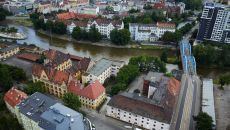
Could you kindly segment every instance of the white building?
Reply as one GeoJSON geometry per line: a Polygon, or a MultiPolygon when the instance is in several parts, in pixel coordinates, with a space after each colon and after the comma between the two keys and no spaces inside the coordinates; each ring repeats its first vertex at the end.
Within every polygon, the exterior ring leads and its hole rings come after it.
{"type": "Polygon", "coordinates": [[[92,26],[96,25],[95,26],[102,35],[108,37],[106,38],[110,38],[110,32],[114,29],[119,29],[117,30],[124,29],[124,25],[123,21],[117,20],[101,19],[95,19],[97,20],[89,21],[88,23],[87,30],[89,30],[91,26],[92,26]]]}
{"type": "Polygon", "coordinates": [[[134,94],[128,93],[124,93],[122,94],[116,95],[112,97],[112,98],[109,102],[106,109],[106,115],[129,123],[149,130],[169,130],[171,117],[168,114],[165,110],[153,104],[151,99],[145,98],[134,94]]]}
{"type": "Polygon", "coordinates": [[[106,79],[113,75],[116,76],[116,75],[120,69],[124,64],[124,62],[122,61],[115,61],[103,58],[96,62],[96,63],[87,73],[82,76],[82,80],[83,84],[86,83],[90,82],[91,83],[95,81],[95,80],[99,80],[100,83],[103,84],[105,80],[106,79]]]}
{"type": "Polygon", "coordinates": [[[158,24],[142,24],[134,23],[130,23],[129,28],[129,30],[131,34],[131,39],[135,41],[151,41],[149,42],[155,41],[162,37],[165,32],[175,32],[176,28],[176,25],[174,23],[158,22],[156,23],[158,24]]]}
{"type": "Polygon", "coordinates": [[[72,10],[71,12],[79,13],[83,14],[98,15],[99,11],[99,7],[97,6],[88,5],[86,6],[80,6],[77,8],[75,9],[77,10],[72,10]]]}

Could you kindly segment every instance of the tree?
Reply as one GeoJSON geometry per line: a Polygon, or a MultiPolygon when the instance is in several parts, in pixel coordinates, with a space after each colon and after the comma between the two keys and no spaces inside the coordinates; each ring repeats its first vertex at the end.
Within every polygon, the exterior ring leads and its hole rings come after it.
{"type": "Polygon", "coordinates": [[[143,22],[144,24],[148,24],[152,23],[152,19],[149,17],[145,18],[144,17],[143,22]]]}
{"type": "Polygon", "coordinates": [[[195,115],[194,119],[197,123],[196,128],[198,130],[211,130],[212,128],[212,121],[213,123],[212,117],[210,117],[207,113],[203,112],[200,112],[196,117],[195,115]]]}
{"type": "Polygon", "coordinates": [[[36,92],[39,92],[44,93],[45,92],[44,83],[40,82],[36,82],[34,83],[31,81],[27,83],[27,86],[24,91],[28,94],[30,95],[36,92]]]}
{"type": "Polygon", "coordinates": [[[222,88],[224,85],[229,85],[230,83],[230,74],[223,74],[225,75],[221,75],[219,78],[219,82],[222,88]]]}
{"type": "Polygon", "coordinates": [[[151,10],[152,8],[152,6],[148,4],[145,4],[143,8],[143,9],[147,10],[151,10]]]}
{"type": "Polygon", "coordinates": [[[80,106],[81,108],[81,103],[78,97],[78,95],[77,97],[74,93],[70,93],[69,92],[65,93],[63,97],[63,102],[64,100],[65,105],[77,111],[79,111],[80,106]]]}
{"type": "Polygon", "coordinates": [[[2,65],[1,67],[0,65],[0,86],[3,87],[4,90],[7,91],[11,88],[13,84],[12,80],[12,76],[11,76],[9,71],[7,67],[2,65]]]}
{"type": "Polygon", "coordinates": [[[130,34],[129,30],[125,29],[122,29],[120,30],[115,29],[111,31],[110,36],[111,42],[117,45],[125,45],[129,43],[130,39],[130,34]]]}
{"type": "Polygon", "coordinates": [[[91,26],[90,31],[89,29],[88,37],[91,42],[97,42],[101,40],[102,38],[101,34],[100,33],[96,27],[95,26],[91,26]]]}
{"type": "Polygon", "coordinates": [[[39,64],[43,64],[45,59],[46,59],[46,57],[43,53],[38,60],[36,62],[39,64]]]}
{"type": "Polygon", "coordinates": [[[72,36],[73,38],[77,40],[81,40],[82,36],[81,35],[81,31],[80,27],[76,27],[73,29],[72,36]]]}
{"type": "Polygon", "coordinates": [[[6,19],[6,15],[4,13],[0,12],[0,21],[2,21],[6,19]]]}
{"type": "Polygon", "coordinates": [[[65,34],[67,30],[67,26],[62,22],[55,21],[54,24],[53,28],[52,29],[53,32],[57,34],[65,34]]]}
{"type": "Polygon", "coordinates": [[[114,11],[114,8],[111,6],[106,6],[105,10],[109,12],[114,11]]]}
{"type": "Polygon", "coordinates": [[[165,49],[162,53],[160,58],[161,60],[162,61],[166,63],[167,63],[167,59],[168,55],[166,50],[165,49]]]}

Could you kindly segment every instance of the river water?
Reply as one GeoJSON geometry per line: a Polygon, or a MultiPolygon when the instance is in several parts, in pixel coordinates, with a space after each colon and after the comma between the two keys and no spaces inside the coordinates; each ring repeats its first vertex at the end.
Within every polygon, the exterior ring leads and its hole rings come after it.
{"type": "MultiPolygon", "coordinates": [[[[90,57],[95,60],[97,60],[101,58],[106,58],[118,60],[122,60],[128,62],[129,58],[134,56],[147,55],[156,56],[160,56],[162,50],[148,50],[136,49],[118,48],[104,47],[92,45],[81,43],[64,41],[57,39],[51,39],[50,37],[40,34],[37,33],[33,28],[9,23],[6,23],[10,25],[8,26],[13,26],[17,28],[18,28],[19,32],[21,32],[25,33],[28,37],[27,39],[18,41],[19,43],[23,43],[26,42],[29,44],[35,44],[35,45],[44,49],[49,49],[49,48],[58,50],[63,52],[68,53],[79,56],[86,57],[90,57]]],[[[198,68],[197,72],[200,76],[204,77],[215,78],[221,74],[222,74],[229,70],[212,69],[202,68],[198,68]]],[[[175,52],[170,51],[169,54],[171,56],[175,55],[175,52]]]]}
{"type": "MultiPolygon", "coordinates": [[[[72,54],[80,56],[90,57],[96,60],[97,60],[103,57],[118,60],[128,61],[130,57],[135,56],[145,55],[160,56],[161,52],[161,50],[146,50],[136,49],[118,48],[104,47],[92,45],[81,43],[64,41],[59,39],[51,38],[42,34],[37,34],[39,33],[35,32],[33,28],[17,25],[12,25],[19,29],[19,32],[24,32],[28,37],[27,39],[18,41],[19,43],[23,43],[26,42],[30,44],[35,44],[35,45],[44,49],[49,49],[49,48],[58,50],[63,52],[72,54]]],[[[170,52],[169,51],[170,55],[174,55],[174,52],[170,52]]]]}

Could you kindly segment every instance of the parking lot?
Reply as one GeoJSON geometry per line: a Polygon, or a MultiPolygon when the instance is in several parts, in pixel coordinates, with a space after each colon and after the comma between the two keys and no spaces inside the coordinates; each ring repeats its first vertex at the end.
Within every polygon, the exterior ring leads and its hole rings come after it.
{"type": "Polygon", "coordinates": [[[14,56],[10,58],[9,58],[4,61],[1,61],[1,63],[10,65],[15,66],[21,68],[25,71],[28,78],[31,79],[32,77],[32,67],[33,63],[29,61],[23,60],[16,57],[18,56],[14,56]]]}

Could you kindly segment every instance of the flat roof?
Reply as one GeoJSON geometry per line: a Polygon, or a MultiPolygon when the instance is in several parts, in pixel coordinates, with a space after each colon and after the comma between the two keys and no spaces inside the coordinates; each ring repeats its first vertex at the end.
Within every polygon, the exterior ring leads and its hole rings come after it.
{"type": "Polygon", "coordinates": [[[116,61],[108,59],[103,58],[98,61],[96,63],[88,72],[88,73],[93,75],[98,76],[101,74],[107,69],[111,66],[114,65],[118,66],[122,66],[124,63],[124,61],[116,61]]]}
{"type": "Polygon", "coordinates": [[[42,113],[46,111],[48,108],[56,103],[57,103],[57,101],[41,93],[37,92],[33,94],[23,101],[18,105],[19,109],[19,110],[21,113],[29,118],[34,121],[37,122],[41,120],[41,117],[40,117],[42,113]]]}
{"type": "Polygon", "coordinates": [[[214,102],[213,87],[213,80],[211,79],[204,79],[203,81],[202,96],[202,111],[205,112],[212,117],[213,121],[213,124],[216,125],[215,111],[214,102]]]}
{"type": "Polygon", "coordinates": [[[57,103],[52,106],[46,111],[41,115],[42,120],[39,122],[39,126],[45,130],[89,130],[85,124],[83,119],[83,115],[82,114],[75,111],[59,103],[57,103]]]}

